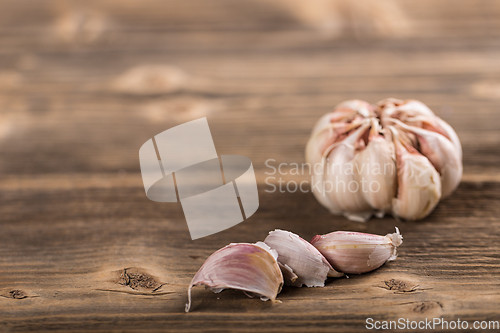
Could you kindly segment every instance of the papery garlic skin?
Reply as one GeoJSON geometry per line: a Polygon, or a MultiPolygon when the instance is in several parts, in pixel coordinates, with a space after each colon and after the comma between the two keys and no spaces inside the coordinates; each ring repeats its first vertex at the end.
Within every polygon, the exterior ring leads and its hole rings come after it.
{"type": "Polygon", "coordinates": [[[298,278],[298,277],[294,272],[292,268],[285,264],[282,264],[282,263],[278,261],[278,264],[281,270],[284,280],[285,285],[292,285],[298,278]]]}
{"type": "Polygon", "coordinates": [[[431,109],[421,102],[416,100],[401,100],[393,98],[387,98],[376,103],[378,107],[376,111],[379,115],[381,119],[389,117],[400,119],[404,121],[408,121],[408,118],[421,116],[428,117],[433,117],[435,116],[431,109]]]}
{"type": "Polygon", "coordinates": [[[349,191],[349,184],[353,184],[357,187],[361,186],[358,180],[358,175],[354,172],[343,171],[346,169],[355,169],[355,146],[357,142],[370,125],[369,121],[365,121],[345,139],[334,146],[325,152],[326,157],[323,161],[325,168],[323,180],[331,184],[331,189],[327,191],[326,185],[324,195],[330,198],[330,202],[335,203],[339,210],[350,215],[351,219],[359,219],[362,221],[370,216],[372,209],[362,193],[359,191],[349,191]],[[343,184],[342,186],[334,187],[335,184],[343,184]]]}
{"type": "Polygon", "coordinates": [[[217,293],[225,289],[236,289],[255,294],[260,295],[262,300],[270,300],[275,301],[277,295],[281,290],[283,283],[283,276],[277,261],[278,253],[263,242],[258,242],[254,244],[242,243],[233,243],[213,253],[205,262],[193,278],[188,289],[188,300],[185,311],[189,312],[191,305],[191,290],[193,286],[200,285],[204,285],[208,288],[217,293]]]}
{"type": "Polygon", "coordinates": [[[372,105],[364,101],[354,100],[342,102],[331,112],[322,117],[315,126],[306,147],[306,160],[312,171],[312,192],[319,202],[334,214],[343,215],[354,221],[366,221],[373,215],[380,217],[387,213],[410,220],[419,220],[431,213],[441,199],[451,194],[459,185],[462,175],[462,148],[458,137],[452,127],[433,113],[424,103],[414,100],[401,100],[389,98],[372,105]],[[397,140],[392,133],[397,133],[397,140]]]}
{"type": "Polygon", "coordinates": [[[378,121],[374,120],[369,133],[369,142],[365,149],[359,152],[356,156],[355,160],[356,166],[356,170],[360,170],[359,175],[360,181],[365,181],[371,184],[377,184],[381,187],[377,192],[369,190],[361,192],[366,202],[381,215],[391,211],[392,201],[395,196],[397,187],[395,156],[395,151],[391,136],[384,136],[380,134],[380,127],[378,121]],[[370,170],[370,166],[383,166],[383,170],[370,170]]]}
{"type": "Polygon", "coordinates": [[[460,182],[462,175],[462,167],[461,154],[456,148],[453,142],[447,138],[435,132],[407,125],[397,120],[391,120],[397,128],[416,135],[419,143],[421,152],[432,164],[436,170],[441,176],[441,185],[442,197],[446,197],[454,191],[460,182]]]}
{"type": "Polygon", "coordinates": [[[323,235],[318,235],[313,238],[311,244],[317,248],[336,270],[348,274],[359,274],[369,272],[378,268],[388,261],[396,260],[397,254],[396,250],[402,243],[403,238],[400,233],[398,228],[396,228],[396,233],[388,234],[384,236],[355,232],[338,231],[323,235]]]}
{"type": "Polygon", "coordinates": [[[452,142],[457,150],[460,159],[461,161],[463,156],[462,147],[460,141],[457,134],[456,133],[450,125],[438,117],[436,120],[440,127],[446,135],[452,142]]]}
{"type": "Polygon", "coordinates": [[[278,252],[278,262],[285,267],[285,271],[282,267],[283,274],[285,277],[285,284],[291,286],[300,287],[305,284],[308,287],[323,287],[327,277],[339,277],[344,275],[336,271],[333,268],[320,252],[311,244],[297,235],[291,232],[277,229],[278,230],[271,231],[264,241],[270,247],[278,252]],[[288,273],[286,267],[290,268],[294,272],[295,280],[293,277],[287,278],[288,273]]]}
{"type": "Polygon", "coordinates": [[[395,141],[397,159],[398,187],[397,197],[393,201],[393,211],[396,215],[409,220],[417,220],[425,217],[433,210],[438,203],[441,197],[441,181],[438,173],[432,166],[431,162],[412,147],[401,141],[397,130],[391,127],[395,141]]]}

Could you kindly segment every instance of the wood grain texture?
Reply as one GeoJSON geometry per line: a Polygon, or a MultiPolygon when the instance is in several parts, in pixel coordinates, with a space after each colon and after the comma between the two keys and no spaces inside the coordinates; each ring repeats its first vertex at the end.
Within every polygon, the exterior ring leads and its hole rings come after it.
{"type": "MultiPolygon", "coordinates": [[[[0,28],[0,332],[45,331],[179,331],[363,332],[366,318],[389,320],[443,317],[447,320],[500,320],[500,177],[498,172],[500,163],[500,7],[497,1],[406,1],[360,1],[360,7],[341,0],[303,2],[298,0],[206,1],[50,1],[25,3],[12,0],[0,0],[0,28]],[[265,160],[274,159],[273,165],[304,162],[304,147],[315,120],[343,99],[358,98],[373,102],[388,97],[421,99],[457,130],[464,148],[464,178],[454,195],[442,201],[431,215],[419,223],[403,222],[387,217],[360,224],[330,214],[308,193],[271,193],[265,160]],[[260,301],[231,290],[216,294],[202,288],[194,288],[192,313],[184,313],[188,282],[210,254],[230,242],[253,242],[264,239],[269,231],[278,228],[294,231],[306,239],[335,230],[349,230],[383,234],[393,231],[396,224],[405,238],[398,259],[369,274],[329,280],[324,288],[286,288],[279,294],[280,304],[260,301]],[[149,202],[143,191],[137,151],[148,138],[168,128],[205,115],[208,119],[218,154],[242,154],[252,159],[258,181],[260,208],[250,220],[215,235],[191,242],[180,205],[149,202]]],[[[283,175],[283,179],[301,181],[308,176],[283,175]]]]}

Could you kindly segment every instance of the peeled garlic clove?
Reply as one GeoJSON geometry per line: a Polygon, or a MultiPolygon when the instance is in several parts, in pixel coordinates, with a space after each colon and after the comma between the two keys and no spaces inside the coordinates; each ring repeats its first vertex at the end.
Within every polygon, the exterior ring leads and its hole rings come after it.
{"type": "Polygon", "coordinates": [[[396,248],[402,244],[403,237],[396,226],[396,233],[388,234],[384,236],[363,233],[339,231],[330,233],[325,235],[318,235],[313,238],[311,242],[325,257],[332,265],[335,269],[344,273],[353,274],[357,274],[369,272],[378,268],[388,261],[396,260],[397,255],[396,248]]]}
{"type": "Polygon", "coordinates": [[[395,128],[391,127],[393,133],[397,159],[397,165],[398,187],[397,197],[393,201],[393,205],[392,210],[395,215],[410,220],[416,220],[421,219],[430,214],[441,198],[441,183],[439,175],[429,160],[412,147],[406,145],[401,142],[395,128]]]}
{"type": "Polygon", "coordinates": [[[453,143],[451,140],[440,134],[413,126],[409,126],[397,120],[392,121],[398,126],[417,135],[420,146],[420,150],[423,155],[427,157],[436,169],[441,174],[441,185],[442,197],[446,197],[450,194],[457,188],[462,176],[462,170],[461,153],[453,143]]]}
{"type": "Polygon", "coordinates": [[[355,158],[355,169],[359,171],[359,176],[358,181],[362,186],[361,191],[367,203],[374,209],[383,214],[390,211],[397,187],[396,174],[395,154],[394,145],[391,139],[380,134],[380,128],[377,120],[373,120],[369,135],[369,142],[365,149],[358,153],[355,158]]]}
{"type": "Polygon", "coordinates": [[[261,241],[255,244],[241,243],[237,243],[231,244],[213,253],[205,262],[193,278],[188,289],[188,302],[186,305],[186,312],[189,311],[191,304],[191,290],[193,286],[200,285],[204,285],[208,288],[217,293],[225,289],[236,289],[255,294],[260,295],[262,300],[266,300],[270,299],[275,302],[277,295],[280,291],[283,284],[283,276],[276,260],[278,256],[277,252],[261,241]]]}
{"type": "Polygon", "coordinates": [[[327,277],[339,277],[344,274],[336,272],[328,262],[318,250],[308,242],[297,235],[287,231],[277,229],[270,232],[264,242],[278,252],[278,262],[282,265],[291,268],[296,276],[297,280],[287,279],[287,274],[284,273],[285,277],[285,284],[297,287],[304,285],[308,287],[323,287],[327,277]]]}

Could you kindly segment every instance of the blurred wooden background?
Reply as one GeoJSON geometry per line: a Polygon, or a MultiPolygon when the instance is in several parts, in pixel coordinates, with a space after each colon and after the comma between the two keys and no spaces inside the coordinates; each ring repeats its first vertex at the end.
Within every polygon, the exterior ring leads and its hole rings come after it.
{"type": "Polygon", "coordinates": [[[500,1],[481,1],[299,0],[73,1],[0,1],[0,331],[12,332],[32,330],[99,331],[255,331],[363,331],[366,317],[382,320],[442,318],[449,320],[500,320],[500,176],[498,172],[500,161],[500,1]],[[265,160],[302,163],[305,144],[315,121],[341,100],[357,98],[373,102],[388,97],[421,99],[457,130],[464,148],[464,177],[459,189],[421,223],[397,222],[390,217],[359,225],[328,213],[307,193],[267,193],[265,160]],[[391,232],[397,224],[406,238],[397,260],[370,274],[329,281],[325,288],[285,288],[278,298],[284,303],[272,305],[231,290],[216,295],[199,287],[194,291],[192,313],[184,314],[188,282],[210,253],[231,242],[253,242],[264,239],[269,231],[276,228],[291,230],[306,238],[336,230],[353,230],[384,234],[391,232]],[[138,163],[138,148],[150,137],[172,126],[206,115],[219,154],[242,154],[252,159],[259,183],[260,209],[251,219],[219,234],[191,242],[180,205],[151,203],[145,196],[138,163]]]}

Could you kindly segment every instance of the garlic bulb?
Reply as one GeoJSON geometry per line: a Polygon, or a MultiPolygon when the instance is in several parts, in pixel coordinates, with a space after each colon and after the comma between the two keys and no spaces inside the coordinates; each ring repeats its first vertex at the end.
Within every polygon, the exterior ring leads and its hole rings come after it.
{"type": "Polygon", "coordinates": [[[327,277],[339,277],[344,274],[336,272],[320,252],[308,242],[292,232],[277,230],[270,232],[264,242],[278,252],[278,261],[282,267],[282,271],[285,278],[285,284],[297,287],[304,285],[308,287],[323,287],[327,277]],[[289,275],[289,269],[293,270],[293,275],[289,275]]]}
{"type": "Polygon", "coordinates": [[[449,195],[458,187],[462,174],[462,149],[458,137],[451,126],[438,117],[424,104],[415,100],[385,99],[374,106],[364,101],[354,100],[342,102],[331,112],[323,116],[314,127],[306,148],[306,159],[312,170],[312,191],[319,202],[335,214],[341,214],[352,220],[359,221],[366,221],[374,214],[380,217],[387,213],[410,220],[422,219],[431,213],[441,198],[449,195]]]}
{"type": "Polygon", "coordinates": [[[337,270],[344,273],[358,274],[368,272],[376,269],[383,265],[385,262],[395,260],[397,256],[396,250],[402,243],[403,238],[396,226],[396,233],[388,234],[384,236],[363,233],[339,231],[330,233],[322,236],[318,235],[312,239],[311,244],[315,246],[333,266],[337,270]]]}
{"type": "Polygon", "coordinates": [[[277,261],[278,253],[263,242],[258,242],[254,244],[242,243],[233,243],[213,253],[205,262],[193,278],[188,289],[188,302],[186,305],[186,312],[190,311],[191,303],[191,290],[193,286],[200,285],[204,285],[216,293],[218,293],[225,289],[236,289],[255,294],[260,295],[262,300],[270,300],[275,301],[277,295],[281,290],[283,283],[283,276],[277,261]]]}

